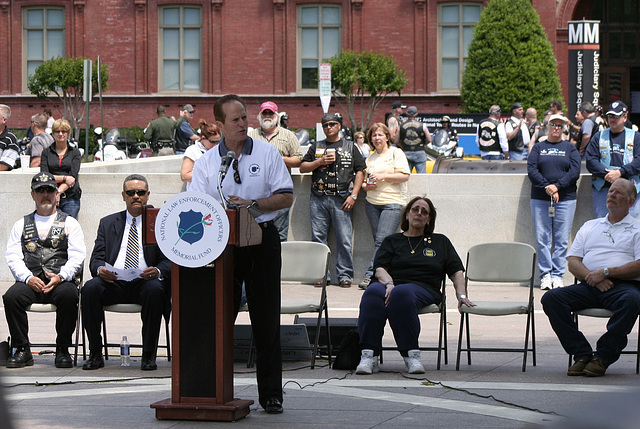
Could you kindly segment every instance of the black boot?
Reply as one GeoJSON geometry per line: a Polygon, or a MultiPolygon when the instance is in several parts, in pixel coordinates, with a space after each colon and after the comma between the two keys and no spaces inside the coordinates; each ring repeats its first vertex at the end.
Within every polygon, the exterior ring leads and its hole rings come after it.
{"type": "Polygon", "coordinates": [[[73,362],[70,355],[68,351],[68,347],[57,347],[56,350],[55,364],[56,368],[73,368],[73,362]]]}
{"type": "Polygon", "coordinates": [[[22,368],[26,366],[34,366],[34,361],[28,345],[23,347],[18,347],[14,355],[10,357],[7,362],[7,368],[22,368]]]}

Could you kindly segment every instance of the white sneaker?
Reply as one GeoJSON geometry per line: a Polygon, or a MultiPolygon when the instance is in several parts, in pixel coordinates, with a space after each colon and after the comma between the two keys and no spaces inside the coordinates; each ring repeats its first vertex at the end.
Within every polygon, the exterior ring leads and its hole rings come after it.
{"type": "Polygon", "coordinates": [[[359,364],[356,369],[356,374],[367,375],[379,372],[378,357],[373,355],[373,350],[367,349],[362,349],[361,360],[359,364]]]}
{"type": "Polygon", "coordinates": [[[552,278],[552,287],[553,289],[557,288],[561,288],[564,287],[563,280],[563,279],[559,277],[556,277],[552,278]]]}
{"type": "Polygon", "coordinates": [[[408,374],[424,374],[425,370],[420,360],[420,350],[408,350],[408,356],[404,357],[404,361],[407,368],[408,374]]]}
{"type": "Polygon", "coordinates": [[[548,290],[553,288],[553,282],[550,274],[547,274],[541,278],[541,284],[540,288],[543,290],[548,290]]]}

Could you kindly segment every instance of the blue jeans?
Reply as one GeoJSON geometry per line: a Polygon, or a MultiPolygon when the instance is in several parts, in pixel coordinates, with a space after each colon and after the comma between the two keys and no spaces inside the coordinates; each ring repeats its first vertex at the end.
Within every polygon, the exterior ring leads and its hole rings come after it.
{"type": "Polygon", "coordinates": [[[72,217],[77,219],[78,214],[80,209],[80,199],[70,198],[61,198],[59,206],[60,210],[72,217]]]}
{"type": "Polygon", "coordinates": [[[353,261],[352,246],[353,238],[352,211],[344,211],[341,207],[345,200],[340,196],[325,196],[319,197],[311,193],[310,200],[310,206],[312,241],[322,243],[328,245],[328,233],[331,226],[333,226],[337,245],[336,266],[336,270],[338,282],[345,281],[353,281],[353,261]]]}
{"type": "Polygon", "coordinates": [[[370,284],[364,292],[361,300],[358,321],[358,329],[360,337],[360,344],[365,348],[373,350],[376,357],[381,351],[384,328],[388,319],[399,351],[405,357],[408,350],[418,349],[418,339],[420,332],[420,323],[417,310],[436,301],[433,297],[424,287],[411,283],[395,285],[390,295],[389,305],[385,307],[385,299],[386,287],[378,281],[370,284]]]}
{"type": "Polygon", "coordinates": [[[562,288],[549,290],[542,296],[541,301],[544,311],[547,315],[551,325],[566,352],[575,356],[576,360],[584,358],[591,359],[593,351],[591,346],[583,334],[577,328],[570,311],[594,307],[605,308],[614,312],[607,324],[607,332],[598,339],[595,353],[606,365],[610,365],[619,359],[620,353],[627,344],[627,336],[631,331],[640,312],[640,292],[637,281],[613,280],[615,287],[605,292],[601,292],[585,283],[580,283],[562,288]]]}
{"type": "Polygon", "coordinates": [[[514,151],[510,151],[509,153],[510,159],[515,161],[522,160],[526,160],[528,156],[528,150],[526,147],[524,150],[520,152],[514,151]]]}
{"type": "Polygon", "coordinates": [[[484,160],[504,160],[504,155],[502,154],[498,155],[485,155],[481,156],[481,159],[484,160]]]}
{"type": "Polygon", "coordinates": [[[531,199],[530,203],[534,229],[537,245],[537,251],[538,255],[537,260],[541,278],[548,273],[554,278],[558,277],[562,278],[566,270],[566,257],[572,225],[576,208],[577,200],[568,200],[554,203],[555,211],[555,217],[549,217],[550,200],[531,199]]]}
{"type": "Polygon", "coordinates": [[[427,157],[426,153],[422,150],[418,150],[416,151],[406,151],[404,152],[406,156],[409,166],[410,172],[412,172],[414,166],[417,174],[426,174],[426,165],[427,157]]]}
{"type": "MultiPolygon", "coordinates": [[[[610,186],[604,185],[599,191],[594,187],[592,185],[592,201],[594,214],[594,218],[599,218],[604,217],[608,215],[608,210],[606,206],[606,200],[607,196],[610,186]]],[[[640,211],[640,198],[636,198],[634,205],[630,208],[629,213],[633,218],[637,219],[639,215],[640,211]]]]}
{"type": "Polygon", "coordinates": [[[367,201],[365,207],[374,240],[374,246],[372,258],[368,269],[365,275],[365,279],[371,279],[373,275],[373,265],[376,254],[384,238],[396,232],[400,224],[401,214],[403,206],[399,204],[377,205],[372,204],[367,201]]]}
{"type": "Polygon", "coordinates": [[[289,222],[289,216],[290,208],[288,207],[277,211],[277,215],[274,219],[274,224],[279,234],[281,242],[287,241],[288,236],[289,222]]]}

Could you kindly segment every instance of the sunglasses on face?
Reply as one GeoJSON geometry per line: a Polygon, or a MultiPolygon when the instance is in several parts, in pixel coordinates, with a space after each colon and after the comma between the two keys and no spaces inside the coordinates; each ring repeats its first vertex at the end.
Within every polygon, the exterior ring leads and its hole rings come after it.
{"type": "Polygon", "coordinates": [[[146,195],[149,192],[146,190],[126,190],[125,193],[128,196],[132,197],[137,194],[137,195],[141,197],[146,195]]]}
{"type": "Polygon", "coordinates": [[[339,125],[339,123],[335,122],[327,122],[329,123],[325,123],[321,126],[324,128],[333,127],[339,125]]]}
{"type": "Polygon", "coordinates": [[[52,187],[39,187],[41,188],[36,188],[34,191],[39,194],[46,193],[53,193],[57,192],[57,189],[52,187]]]}
{"type": "Polygon", "coordinates": [[[53,130],[52,132],[55,134],[65,134],[69,132],[65,130],[64,130],[53,130]]]}
{"type": "Polygon", "coordinates": [[[549,126],[553,128],[560,129],[564,127],[564,125],[560,124],[553,123],[549,123],[549,126]]]}
{"type": "Polygon", "coordinates": [[[421,207],[415,206],[410,209],[410,210],[412,213],[417,214],[419,213],[425,216],[428,216],[430,213],[428,209],[421,207]]]}

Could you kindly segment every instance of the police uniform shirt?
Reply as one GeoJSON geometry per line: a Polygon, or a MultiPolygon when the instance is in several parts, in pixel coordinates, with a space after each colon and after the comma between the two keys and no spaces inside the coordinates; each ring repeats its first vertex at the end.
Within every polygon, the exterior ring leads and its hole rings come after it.
{"type": "MultiPolygon", "coordinates": [[[[86,256],[86,250],[83,232],[77,220],[68,215],[65,222],[65,231],[68,237],[67,261],[61,268],[59,274],[63,281],[71,281],[77,272],[81,269],[86,256]]],[[[26,283],[32,275],[31,271],[27,267],[24,260],[21,241],[24,228],[24,218],[20,218],[13,226],[9,236],[5,255],[8,265],[17,281],[26,283]]],[[[58,213],[55,213],[49,216],[42,216],[35,214],[34,218],[40,239],[45,239],[58,213]]]]}
{"type": "MultiPolygon", "coordinates": [[[[246,200],[255,200],[268,197],[280,193],[293,193],[293,183],[290,175],[279,152],[276,147],[264,141],[247,137],[242,152],[237,155],[237,167],[230,166],[222,183],[222,191],[225,196],[234,195],[246,200]],[[236,172],[242,182],[238,184],[234,178],[236,172]]],[[[222,158],[227,154],[228,150],[222,137],[219,145],[208,151],[195,163],[190,191],[197,191],[209,194],[221,203],[217,186],[218,174],[222,158]]],[[[272,212],[266,212],[256,218],[257,222],[264,222],[272,220],[276,217],[277,211],[272,212]]]]}

